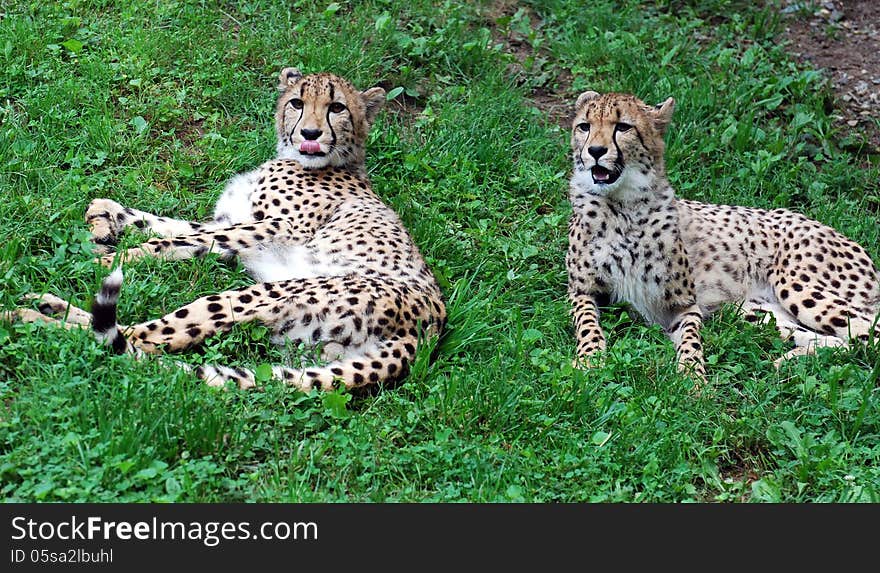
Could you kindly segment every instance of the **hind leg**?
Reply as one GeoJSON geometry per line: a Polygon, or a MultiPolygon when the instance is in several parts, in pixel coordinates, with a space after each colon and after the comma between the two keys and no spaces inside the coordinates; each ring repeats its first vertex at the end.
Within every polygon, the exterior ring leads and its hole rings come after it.
{"type": "MultiPolygon", "coordinates": [[[[364,344],[369,336],[378,336],[393,326],[398,310],[388,305],[400,299],[400,294],[384,281],[349,275],[343,276],[262,283],[203,297],[158,319],[131,326],[125,333],[132,344],[148,352],[158,352],[160,345],[171,351],[180,350],[200,343],[208,336],[230,330],[234,324],[257,320],[273,330],[272,341],[277,343],[288,340],[312,346],[320,342],[331,343],[330,350],[339,354],[341,349],[364,344]]],[[[424,316],[413,316],[411,320],[428,319],[424,316]]]]}
{"type": "Polygon", "coordinates": [[[52,317],[35,310],[27,308],[18,308],[10,311],[0,311],[0,321],[11,322],[44,323],[63,327],[67,329],[79,328],[83,328],[88,325],[76,322],[69,322],[52,317]]]}
{"type": "Polygon", "coordinates": [[[90,324],[91,320],[91,314],[80,308],[52,294],[47,293],[42,295],[32,294],[25,295],[26,300],[37,300],[39,312],[48,317],[59,317],[65,322],[78,325],[86,326],[90,324]]]}
{"type": "MultiPolygon", "coordinates": [[[[116,310],[122,279],[121,269],[106,277],[94,300],[92,328],[97,338],[117,352],[152,352],[181,350],[200,343],[209,335],[230,330],[234,324],[256,320],[265,324],[273,331],[271,340],[276,343],[288,340],[308,345],[325,344],[325,357],[332,360],[326,367],[295,369],[279,366],[271,368],[273,376],[301,388],[332,388],[339,377],[346,386],[357,387],[401,376],[413,356],[420,332],[437,332],[444,323],[445,313],[442,305],[427,294],[412,290],[406,285],[387,279],[350,275],[262,283],[201,298],[158,319],[131,326],[122,331],[116,324],[116,310]]],[[[233,379],[242,387],[252,387],[255,382],[254,373],[245,369],[206,365],[195,369],[195,373],[210,383],[218,384],[233,379]]]]}
{"type": "Polygon", "coordinates": [[[87,327],[91,321],[91,314],[52,294],[31,294],[24,296],[25,300],[38,300],[38,310],[27,308],[21,308],[10,311],[2,312],[2,318],[7,321],[36,322],[55,324],[69,329],[74,328],[87,327]]]}
{"type": "Polygon", "coordinates": [[[35,310],[26,308],[17,308],[9,311],[0,311],[0,320],[7,322],[38,322],[55,324],[69,328],[75,325],[69,325],[51,317],[49,317],[35,310]]]}
{"type": "Polygon", "coordinates": [[[179,351],[199,344],[206,338],[215,334],[228,331],[236,324],[250,322],[256,320],[270,325],[280,318],[281,310],[278,304],[278,293],[265,283],[239,289],[231,290],[200,298],[160,318],[132,325],[123,331],[132,345],[146,352],[154,353],[163,349],[167,351],[179,351]]]}
{"type": "Polygon", "coordinates": [[[777,300],[800,324],[813,331],[846,340],[853,338],[867,341],[872,333],[880,336],[880,325],[875,321],[880,308],[880,274],[865,249],[831,228],[814,221],[801,220],[782,239],[770,279],[777,300]]]}
{"type": "Polygon", "coordinates": [[[846,345],[846,341],[838,337],[820,334],[807,328],[801,324],[776,301],[775,297],[758,295],[745,301],[742,305],[740,311],[747,321],[765,324],[769,322],[771,315],[775,320],[775,327],[783,340],[792,340],[796,346],[773,363],[778,369],[784,361],[800,356],[814,353],[818,347],[836,347],[846,345]]]}
{"type": "Polygon", "coordinates": [[[877,318],[877,310],[856,307],[845,300],[826,291],[819,285],[812,285],[797,294],[803,295],[796,298],[790,295],[788,299],[796,299],[789,306],[798,323],[815,332],[845,340],[855,339],[866,343],[873,333],[876,337],[880,337],[880,325],[877,318]]]}

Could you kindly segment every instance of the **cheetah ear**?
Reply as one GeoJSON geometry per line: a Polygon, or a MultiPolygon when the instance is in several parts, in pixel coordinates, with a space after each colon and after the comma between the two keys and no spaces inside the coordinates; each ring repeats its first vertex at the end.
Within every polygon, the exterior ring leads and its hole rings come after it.
{"type": "Polygon", "coordinates": [[[278,90],[282,92],[292,86],[304,76],[297,68],[287,67],[282,69],[279,75],[279,79],[278,90]]]}
{"type": "Polygon", "coordinates": [[[675,105],[675,101],[671,96],[663,102],[650,109],[649,113],[654,119],[655,126],[661,134],[665,133],[668,126],[671,122],[673,112],[675,105]]]}
{"type": "Polygon", "coordinates": [[[597,92],[593,91],[586,91],[578,96],[575,106],[575,109],[578,110],[588,101],[593,99],[601,95],[597,92]]]}
{"type": "Polygon", "coordinates": [[[384,89],[380,87],[374,87],[360,93],[360,95],[365,107],[365,113],[367,122],[371,124],[378,112],[385,104],[386,100],[386,93],[384,89]]]}

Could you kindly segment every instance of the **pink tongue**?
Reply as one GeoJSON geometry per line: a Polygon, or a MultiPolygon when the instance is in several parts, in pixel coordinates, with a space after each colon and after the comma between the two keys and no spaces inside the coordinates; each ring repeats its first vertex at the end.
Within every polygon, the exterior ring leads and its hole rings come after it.
{"type": "Polygon", "coordinates": [[[601,181],[607,180],[611,174],[606,170],[593,168],[593,176],[596,180],[601,181]]]}
{"type": "Polygon", "coordinates": [[[321,145],[316,141],[306,140],[301,142],[299,150],[305,153],[317,153],[321,151],[321,145]]]}

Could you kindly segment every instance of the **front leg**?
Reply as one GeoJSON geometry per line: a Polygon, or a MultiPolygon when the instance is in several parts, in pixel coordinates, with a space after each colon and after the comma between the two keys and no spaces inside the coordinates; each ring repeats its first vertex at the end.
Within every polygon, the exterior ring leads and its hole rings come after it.
{"type": "Polygon", "coordinates": [[[147,212],[125,207],[115,201],[108,199],[94,199],[89,205],[84,216],[97,245],[110,246],[117,244],[119,235],[126,226],[133,225],[140,229],[149,230],[163,237],[194,234],[201,231],[205,225],[166,217],[161,217],[147,212]]]}
{"type": "Polygon", "coordinates": [[[675,309],[667,333],[675,346],[679,371],[688,374],[696,380],[698,386],[705,382],[705,366],[700,331],[702,324],[702,312],[697,304],[675,309]]]}
{"type": "Polygon", "coordinates": [[[575,295],[571,297],[572,313],[577,343],[576,358],[572,364],[578,368],[584,367],[589,368],[597,365],[597,355],[601,354],[606,348],[606,340],[599,321],[599,310],[595,298],[590,295],[575,295]]]}
{"type": "Polygon", "coordinates": [[[105,267],[112,267],[115,262],[131,262],[146,256],[162,257],[169,259],[183,259],[202,256],[210,252],[219,254],[222,258],[231,258],[243,251],[267,242],[305,243],[311,236],[304,235],[292,219],[276,219],[272,218],[253,223],[239,224],[225,227],[206,229],[196,233],[166,238],[155,238],[122,252],[105,255],[98,260],[105,267]]]}
{"type": "Polygon", "coordinates": [[[589,243],[595,232],[596,223],[594,217],[583,218],[576,208],[569,222],[568,248],[566,258],[566,265],[568,277],[568,293],[577,342],[576,357],[572,364],[576,368],[591,368],[598,364],[598,355],[606,349],[606,342],[599,320],[599,312],[596,296],[606,297],[608,292],[607,284],[597,275],[596,266],[589,243]]]}

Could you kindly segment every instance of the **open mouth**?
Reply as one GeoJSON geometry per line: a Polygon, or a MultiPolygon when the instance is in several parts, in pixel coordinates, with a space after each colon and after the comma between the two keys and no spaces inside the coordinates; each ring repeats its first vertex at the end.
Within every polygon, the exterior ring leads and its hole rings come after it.
{"type": "Polygon", "coordinates": [[[310,156],[323,156],[327,154],[321,149],[321,145],[316,141],[310,140],[306,140],[301,142],[299,148],[300,153],[310,156]]]}
{"type": "Polygon", "coordinates": [[[619,172],[610,170],[598,164],[591,167],[591,173],[594,183],[599,184],[613,184],[619,177],[619,172]]]}

